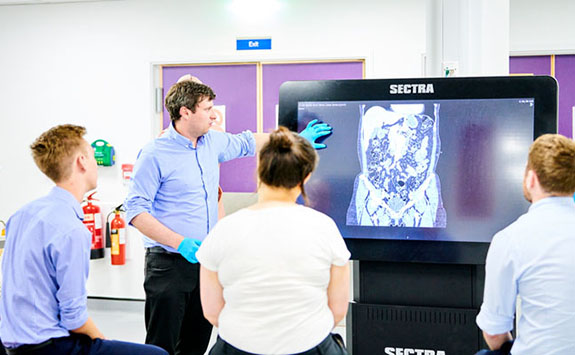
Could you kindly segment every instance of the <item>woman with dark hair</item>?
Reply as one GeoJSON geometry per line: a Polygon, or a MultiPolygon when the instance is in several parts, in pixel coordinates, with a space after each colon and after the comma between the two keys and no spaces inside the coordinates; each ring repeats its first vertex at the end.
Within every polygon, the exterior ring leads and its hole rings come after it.
{"type": "Polygon", "coordinates": [[[258,174],[260,181],[257,204],[221,219],[205,240],[196,255],[201,264],[201,298],[204,315],[219,331],[219,338],[209,354],[346,354],[340,337],[332,335],[331,331],[345,316],[349,300],[349,252],[333,220],[325,214],[295,203],[300,194],[306,199],[304,185],[317,164],[317,154],[308,141],[282,126],[270,135],[269,142],[264,145],[259,154],[258,174]]]}

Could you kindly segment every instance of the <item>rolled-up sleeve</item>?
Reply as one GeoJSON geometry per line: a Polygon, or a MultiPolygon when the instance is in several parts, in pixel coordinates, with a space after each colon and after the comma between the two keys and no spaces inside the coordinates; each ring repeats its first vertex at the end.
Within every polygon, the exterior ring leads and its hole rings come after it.
{"type": "Polygon", "coordinates": [[[152,205],[160,185],[161,176],[158,162],[152,154],[146,152],[142,152],[135,165],[134,172],[131,179],[130,190],[124,204],[126,211],[127,221],[130,225],[133,218],[144,212],[152,213],[152,205]]]}
{"type": "Polygon", "coordinates": [[[255,139],[253,133],[250,131],[245,131],[238,134],[233,134],[216,132],[216,139],[220,140],[223,147],[218,157],[220,163],[241,157],[251,156],[255,155],[256,145],[255,139]]]}
{"type": "Polygon", "coordinates": [[[65,329],[72,330],[76,329],[85,324],[88,318],[87,304],[86,303],[87,297],[86,284],[89,272],[90,249],[91,237],[89,232],[84,228],[78,229],[66,235],[60,240],[52,245],[50,249],[51,258],[54,265],[58,288],[56,292],[56,298],[58,302],[60,315],[60,323],[65,329]]]}
{"type": "Polygon", "coordinates": [[[504,234],[500,233],[494,237],[489,249],[486,261],[486,272],[484,298],[479,315],[477,316],[476,323],[482,330],[491,335],[503,334],[509,331],[513,328],[517,293],[517,278],[515,274],[514,259],[511,254],[512,250],[509,239],[504,234]]]}

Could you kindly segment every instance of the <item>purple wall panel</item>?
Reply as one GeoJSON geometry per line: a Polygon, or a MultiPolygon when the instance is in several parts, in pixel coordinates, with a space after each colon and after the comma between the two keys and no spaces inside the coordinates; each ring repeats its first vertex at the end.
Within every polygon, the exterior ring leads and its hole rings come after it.
{"type": "Polygon", "coordinates": [[[283,82],[291,80],[324,80],[347,79],[363,79],[363,62],[334,62],[332,63],[305,63],[283,64],[264,64],[262,76],[263,82],[263,132],[269,132],[276,128],[276,106],[279,101],[279,88],[283,82]]]}
{"type": "Polygon", "coordinates": [[[550,56],[522,56],[520,57],[510,57],[510,63],[509,68],[510,74],[522,74],[545,75],[551,75],[551,61],[550,56]]]}
{"type": "MultiPolygon", "coordinates": [[[[249,65],[216,65],[163,67],[163,80],[164,96],[179,77],[189,73],[197,77],[213,89],[216,94],[215,105],[226,105],[226,131],[232,133],[238,133],[244,130],[250,130],[255,133],[257,129],[257,67],[254,63],[249,65]]],[[[256,181],[255,177],[256,161],[254,157],[238,159],[222,164],[220,170],[220,185],[225,192],[256,192],[256,181]]],[[[163,127],[167,127],[170,121],[168,114],[164,107],[163,127]]]]}
{"type": "Polygon", "coordinates": [[[575,55],[561,55],[555,57],[555,76],[559,84],[558,118],[558,133],[570,137],[572,136],[572,107],[575,106],[575,55]]]}

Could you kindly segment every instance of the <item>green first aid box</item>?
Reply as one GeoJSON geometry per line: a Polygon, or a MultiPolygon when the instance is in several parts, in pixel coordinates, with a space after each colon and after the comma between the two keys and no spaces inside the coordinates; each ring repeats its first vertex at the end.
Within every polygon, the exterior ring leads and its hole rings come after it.
{"type": "Polygon", "coordinates": [[[94,155],[98,165],[105,166],[111,166],[115,164],[115,152],[114,147],[104,140],[100,139],[94,141],[91,145],[94,149],[94,155]]]}

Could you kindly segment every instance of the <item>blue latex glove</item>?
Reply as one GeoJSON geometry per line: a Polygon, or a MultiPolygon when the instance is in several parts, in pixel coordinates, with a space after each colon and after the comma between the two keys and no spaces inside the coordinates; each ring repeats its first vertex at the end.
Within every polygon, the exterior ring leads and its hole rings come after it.
{"type": "Polygon", "coordinates": [[[315,149],[321,149],[326,148],[325,144],[316,143],[316,140],[321,137],[328,135],[332,133],[332,128],[329,124],[325,123],[317,123],[318,121],[316,118],[308,123],[305,129],[298,134],[303,137],[309,141],[315,149]]]}
{"type": "Polygon", "coordinates": [[[198,263],[198,260],[196,258],[196,253],[199,248],[201,244],[201,241],[191,238],[185,238],[180,244],[177,249],[185,259],[192,263],[198,263]]]}

